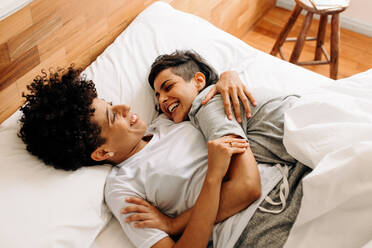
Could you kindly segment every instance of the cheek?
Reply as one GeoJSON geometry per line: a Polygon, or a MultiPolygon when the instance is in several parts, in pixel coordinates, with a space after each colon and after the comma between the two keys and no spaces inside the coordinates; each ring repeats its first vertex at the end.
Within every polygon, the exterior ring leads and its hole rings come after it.
{"type": "Polygon", "coordinates": [[[160,110],[164,113],[166,114],[166,111],[163,105],[160,105],[160,110]]]}

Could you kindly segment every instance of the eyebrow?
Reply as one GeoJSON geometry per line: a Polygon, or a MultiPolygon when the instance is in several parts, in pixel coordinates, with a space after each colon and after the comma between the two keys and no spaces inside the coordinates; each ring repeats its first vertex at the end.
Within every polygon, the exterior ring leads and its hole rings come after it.
{"type": "MultiPolygon", "coordinates": [[[[160,89],[163,89],[164,88],[166,83],[172,79],[167,79],[169,80],[166,80],[161,84],[160,89]]],[[[160,94],[157,92],[155,94],[156,97],[159,97],[160,94]]]]}
{"type": "MultiPolygon", "coordinates": [[[[163,89],[164,89],[166,81],[167,82],[171,80],[169,79],[165,80],[160,86],[161,91],[163,89]]],[[[158,97],[159,97],[160,93],[159,95],[159,92],[155,92],[155,96],[158,97]]]]}
{"type": "Polygon", "coordinates": [[[110,125],[109,114],[108,108],[106,106],[106,115],[108,126],[110,125]]]}
{"type": "Polygon", "coordinates": [[[169,80],[165,80],[161,85],[160,89],[163,89],[164,88],[166,83],[172,79],[167,79],[169,80]]]}

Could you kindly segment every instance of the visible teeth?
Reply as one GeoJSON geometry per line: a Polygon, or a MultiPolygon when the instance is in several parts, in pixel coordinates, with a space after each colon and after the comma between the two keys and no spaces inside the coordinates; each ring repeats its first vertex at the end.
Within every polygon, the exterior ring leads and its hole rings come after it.
{"type": "Polygon", "coordinates": [[[171,104],[168,108],[168,111],[171,113],[178,107],[179,103],[175,103],[171,104]]]}
{"type": "Polygon", "coordinates": [[[131,125],[135,123],[137,119],[137,115],[135,114],[133,114],[130,122],[131,125]]]}

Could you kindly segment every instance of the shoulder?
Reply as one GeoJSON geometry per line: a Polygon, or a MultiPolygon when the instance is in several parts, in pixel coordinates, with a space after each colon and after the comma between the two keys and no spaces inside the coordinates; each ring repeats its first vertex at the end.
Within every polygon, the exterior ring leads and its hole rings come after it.
{"type": "Polygon", "coordinates": [[[208,107],[219,105],[223,106],[223,103],[222,98],[220,94],[218,94],[212,97],[212,98],[207,104],[203,105],[202,102],[212,86],[214,85],[212,85],[202,90],[197,96],[194,100],[192,104],[191,108],[189,112],[189,117],[192,119],[196,114],[202,108],[206,110],[210,109],[212,109],[208,107]]]}
{"type": "Polygon", "coordinates": [[[141,166],[127,166],[124,164],[120,167],[113,167],[106,179],[105,190],[105,196],[108,203],[112,200],[121,199],[126,196],[134,196],[145,197],[144,188],[144,181],[139,179],[143,177],[138,177],[138,174],[143,174],[142,169],[141,171],[141,166]]]}

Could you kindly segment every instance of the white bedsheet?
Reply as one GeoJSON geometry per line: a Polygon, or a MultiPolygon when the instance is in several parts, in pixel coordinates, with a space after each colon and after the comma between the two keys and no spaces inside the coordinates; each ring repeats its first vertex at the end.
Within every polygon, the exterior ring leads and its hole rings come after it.
{"type": "Polygon", "coordinates": [[[303,199],[299,214],[285,246],[286,248],[309,247],[330,247],[347,248],[367,246],[372,237],[372,69],[353,78],[340,80],[339,84],[320,88],[309,94],[304,95],[294,107],[285,114],[285,132],[284,143],[289,153],[297,159],[315,169],[303,181],[303,199]]]}
{"type": "MultiPolygon", "coordinates": [[[[176,49],[193,49],[201,54],[220,72],[231,69],[240,70],[240,76],[253,92],[255,88],[269,88],[285,93],[292,93],[305,94],[309,91],[324,86],[329,87],[327,92],[332,91],[333,80],[259,51],[251,47],[232,36],[218,29],[197,17],[175,10],[165,3],[157,2],[141,13],[102,55],[86,70],[87,76],[97,84],[97,90],[100,96],[118,103],[125,103],[131,105],[133,110],[138,113],[149,123],[154,115],[153,106],[153,101],[149,101],[152,93],[146,81],[150,66],[154,59],[160,54],[172,52],[176,49]],[[142,98],[146,101],[137,101],[142,98]]],[[[328,178],[327,170],[318,172],[323,166],[319,166],[307,179],[304,190],[309,196],[304,197],[304,210],[301,210],[299,220],[290,236],[288,247],[306,247],[295,243],[305,242],[305,238],[312,239],[313,244],[323,244],[324,236],[319,236],[317,232],[306,232],[312,229],[306,221],[310,218],[316,218],[311,214],[331,213],[332,208],[315,208],[317,202],[311,201],[313,184],[312,178],[320,179],[323,174],[328,178]]],[[[117,221],[113,218],[105,229],[98,237],[93,248],[107,247],[115,248],[124,247],[134,247],[128,240],[117,221]]],[[[357,206],[339,205],[340,201],[327,201],[335,198],[333,192],[338,190],[331,187],[325,191],[318,190],[320,200],[327,199],[321,206],[352,207],[357,206]]],[[[304,151],[296,151],[301,161],[317,161],[317,164],[328,155],[327,150],[323,150],[322,156],[317,153],[315,159],[307,156],[304,151]]],[[[366,142],[356,149],[349,148],[349,154],[359,154],[368,156],[366,148],[370,145],[366,142]]],[[[357,192],[351,188],[345,188],[349,189],[343,193],[344,199],[349,201],[352,193],[357,192]]],[[[357,81],[353,81],[343,81],[343,86],[365,85],[357,81]]],[[[344,175],[340,164],[340,169],[335,170],[340,178],[337,183],[341,182],[344,175]]],[[[371,239],[372,235],[367,239],[362,229],[361,235],[365,245],[371,239]]],[[[371,192],[365,186],[371,187],[365,181],[360,192],[364,190],[371,192]]],[[[353,231],[356,237],[351,240],[360,239],[359,234],[353,231]]],[[[356,181],[351,181],[350,186],[355,188],[356,181]]],[[[359,77],[359,81],[365,82],[364,76],[359,77]]],[[[323,187],[329,187],[324,178],[323,187]]],[[[353,157],[355,162],[363,157],[353,157]]],[[[340,92],[343,97],[348,97],[346,93],[340,92]]],[[[363,168],[367,165],[358,165],[357,168],[363,168]]],[[[364,207],[369,202],[366,197],[364,207]]],[[[358,113],[347,113],[354,115],[358,117],[358,113]]],[[[332,160],[337,154],[327,159],[332,160]]],[[[363,199],[359,199],[361,206],[363,199]]],[[[354,135],[349,135],[350,140],[354,135]]],[[[332,173],[331,169],[328,173],[332,173]]]]}

